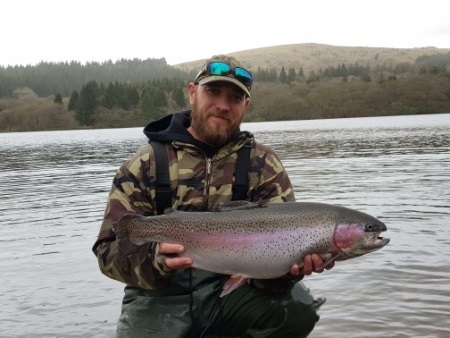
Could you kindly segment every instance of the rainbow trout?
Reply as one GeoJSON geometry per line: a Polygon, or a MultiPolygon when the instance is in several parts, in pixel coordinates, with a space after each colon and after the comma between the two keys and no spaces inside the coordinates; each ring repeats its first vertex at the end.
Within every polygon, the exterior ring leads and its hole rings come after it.
{"type": "Polygon", "coordinates": [[[123,257],[138,249],[140,245],[150,242],[165,242],[181,244],[186,248],[182,256],[192,257],[195,268],[232,276],[237,282],[227,284],[222,296],[242,285],[247,278],[264,279],[276,278],[287,274],[294,263],[302,265],[304,256],[308,254],[319,254],[330,257],[334,260],[343,260],[367,254],[383,247],[389,243],[389,239],[380,237],[380,233],[387,230],[386,225],[370,215],[345,207],[319,203],[297,202],[275,203],[255,203],[244,201],[222,203],[216,212],[188,212],[169,210],[163,215],[151,216],[126,216],[113,226],[118,242],[118,254],[123,257]]]}

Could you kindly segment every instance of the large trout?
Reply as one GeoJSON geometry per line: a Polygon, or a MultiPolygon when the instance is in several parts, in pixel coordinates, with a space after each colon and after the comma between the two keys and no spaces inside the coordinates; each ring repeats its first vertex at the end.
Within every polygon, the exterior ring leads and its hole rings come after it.
{"type": "Polygon", "coordinates": [[[328,255],[333,260],[344,260],[366,254],[382,248],[389,243],[389,239],[380,237],[380,233],[387,230],[386,225],[370,215],[345,207],[319,203],[296,202],[276,203],[255,203],[242,201],[224,203],[215,212],[199,212],[167,211],[164,215],[150,216],[125,216],[114,227],[118,242],[119,255],[123,257],[138,249],[140,245],[150,242],[165,242],[181,244],[186,248],[182,255],[192,258],[194,267],[222,274],[228,274],[239,279],[235,286],[228,285],[229,290],[224,291],[223,295],[230,292],[241,284],[246,278],[265,279],[275,278],[287,274],[294,263],[301,265],[306,254],[328,255]]]}

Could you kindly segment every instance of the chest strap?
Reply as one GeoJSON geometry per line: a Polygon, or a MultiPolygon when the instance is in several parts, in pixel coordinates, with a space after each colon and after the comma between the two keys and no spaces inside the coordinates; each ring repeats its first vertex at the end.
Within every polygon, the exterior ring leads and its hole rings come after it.
{"type": "MultiPolygon", "coordinates": [[[[164,210],[171,207],[173,194],[171,187],[169,169],[168,148],[169,144],[150,140],[149,142],[153,148],[155,159],[155,185],[156,207],[157,214],[163,214],[164,210]]],[[[235,178],[232,190],[232,200],[246,200],[249,188],[249,175],[251,144],[251,140],[238,151],[237,156],[235,178]]]]}
{"type": "Polygon", "coordinates": [[[250,154],[252,146],[250,140],[238,151],[237,158],[236,166],[235,179],[232,190],[232,201],[242,200],[246,200],[249,189],[249,180],[250,158],[250,154]]]}
{"type": "Polygon", "coordinates": [[[153,148],[155,159],[155,178],[156,182],[155,184],[156,206],[157,214],[163,214],[166,209],[172,207],[172,191],[170,182],[170,178],[168,164],[169,164],[168,155],[168,150],[166,144],[161,142],[153,141],[149,141],[153,148]]]}

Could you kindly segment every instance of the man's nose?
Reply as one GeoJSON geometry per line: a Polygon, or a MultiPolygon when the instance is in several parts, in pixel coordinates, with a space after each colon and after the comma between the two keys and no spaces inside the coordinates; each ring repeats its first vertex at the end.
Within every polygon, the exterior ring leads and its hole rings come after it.
{"type": "Polygon", "coordinates": [[[231,100],[228,96],[229,95],[221,95],[217,97],[216,103],[216,107],[220,108],[222,110],[230,110],[231,100]]]}

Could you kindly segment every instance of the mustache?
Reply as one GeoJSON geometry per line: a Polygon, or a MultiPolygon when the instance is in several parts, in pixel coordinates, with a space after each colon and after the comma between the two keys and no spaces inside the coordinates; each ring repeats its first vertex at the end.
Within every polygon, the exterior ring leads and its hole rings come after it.
{"type": "Polygon", "coordinates": [[[230,121],[230,119],[227,113],[213,112],[215,113],[209,113],[208,116],[209,117],[213,116],[214,117],[220,118],[225,120],[230,121]]]}

